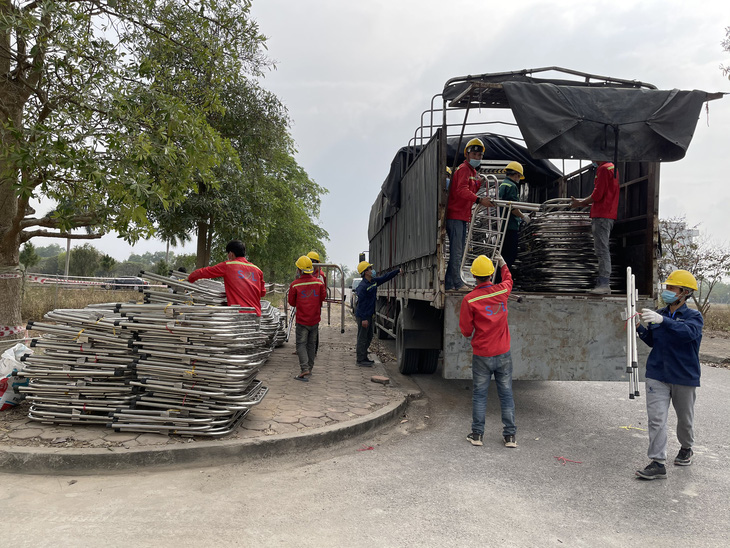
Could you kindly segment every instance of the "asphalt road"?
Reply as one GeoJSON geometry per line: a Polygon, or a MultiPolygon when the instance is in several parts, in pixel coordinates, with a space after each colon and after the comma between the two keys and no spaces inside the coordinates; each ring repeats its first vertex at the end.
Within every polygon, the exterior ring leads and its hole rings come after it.
{"type": "MultiPolygon", "coordinates": [[[[411,403],[406,421],[372,436],[331,449],[219,467],[105,476],[55,477],[1,475],[0,507],[6,525],[1,537],[5,546],[178,546],[182,545],[346,547],[457,546],[601,546],[724,547],[730,545],[730,415],[730,370],[705,367],[696,407],[696,456],[692,467],[670,467],[667,481],[637,481],[634,470],[647,464],[644,400],[628,401],[624,383],[515,382],[519,448],[507,450],[501,443],[496,394],[491,386],[484,448],[472,447],[465,439],[470,423],[470,383],[423,376],[415,379],[427,397],[411,403]]],[[[670,437],[670,457],[679,449],[676,440],[670,437]]]]}

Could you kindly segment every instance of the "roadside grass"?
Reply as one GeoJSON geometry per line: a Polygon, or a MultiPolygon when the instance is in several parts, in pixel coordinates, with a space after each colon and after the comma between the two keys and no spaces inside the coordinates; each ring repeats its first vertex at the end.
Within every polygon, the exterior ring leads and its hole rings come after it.
{"type": "Polygon", "coordinates": [[[704,319],[704,328],[710,330],[730,333],[730,305],[726,304],[712,303],[710,308],[704,319]]]}

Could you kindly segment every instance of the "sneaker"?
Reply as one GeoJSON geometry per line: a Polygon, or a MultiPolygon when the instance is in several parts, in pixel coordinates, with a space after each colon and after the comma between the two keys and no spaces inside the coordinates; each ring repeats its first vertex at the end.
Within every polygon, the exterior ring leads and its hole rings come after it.
{"type": "Polygon", "coordinates": [[[666,467],[662,464],[655,461],[652,461],[647,467],[642,470],[637,470],[635,475],[642,479],[648,480],[661,479],[666,479],[667,476],[666,471],[666,467]]]}
{"type": "Polygon", "coordinates": [[[364,360],[362,360],[368,362],[372,364],[376,363],[372,360],[369,356],[364,360]]]}
{"type": "Polygon", "coordinates": [[[372,367],[374,363],[375,362],[365,360],[363,361],[357,361],[356,364],[357,366],[364,367],[372,367]]]}
{"type": "Polygon", "coordinates": [[[503,440],[505,447],[514,448],[518,447],[514,435],[508,435],[503,437],[503,440]]]}
{"type": "Polygon", "coordinates": [[[693,452],[691,448],[681,448],[674,460],[675,465],[683,466],[687,466],[691,465],[691,459],[693,455],[693,452]]]}
{"type": "Polygon", "coordinates": [[[606,285],[602,285],[600,286],[596,286],[594,289],[590,290],[590,293],[595,295],[610,294],[611,292],[610,286],[606,285]]]}
{"type": "Polygon", "coordinates": [[[483,434],[481,434],[477,432],[473,432],[469,434],[468,434],[466,439],[473,445],[476,446],[482,446],[483,444],[483,434]]]}

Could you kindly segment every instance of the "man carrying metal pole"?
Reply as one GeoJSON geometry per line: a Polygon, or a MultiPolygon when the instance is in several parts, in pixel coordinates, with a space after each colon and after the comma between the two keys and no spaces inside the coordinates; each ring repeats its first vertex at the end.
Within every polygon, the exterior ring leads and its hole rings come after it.
{"type": "MultiPolygon", "coordinates": [[[[526,226],[530,221],[530,217],[519,209],[513,207],[510,212],[507,223],[501,254],[510,270],[517,257],[518,251],[518,237],[520,225],[520,221],[526,226]]],[[[499,186],[499,199],[505,201],[516,202],[520,202],[519,190],[518,186],[519,182],[525,179],[523,166],[516,161],[512,161],[506,166],[505,171],[506,176],[499,186]]],[[[496,272],[495,283],[501,283],[501,278],[500,273],[496,272]]]]}
{"type": "Polygon", "coordinates": [[[500,255],[496,257],[497,264],[501,271],[502,283],[495,285],[491,283],[491,277],[495,270],[492,261],[484,255],[480,255],[472,262],[471,273],[476,277],[477,287],[465,296],[461,304],[459,326],[463,336],[470,337],[473,349],[472,366],[473,385],[471,433],[467,435],[467,440],[473,445],[482,447],[485,422],[488,389],[492,374],[494,375],[500,402],[503,427],[502,433],[504,446],[511,448],[517,447],[516,440],[515,412],[512,388],[512,366],[508,320],[507,301],[512,289],[513,282],[509,269],[500,255]]]}
{"type": "Polygon", "coordinates": [[[666,479],[667,423],[669,404],[673,404],[677,417],[677,437],[681,447],[674,461],[674,465],[689,466],[693,455],[692,447],[694,442],[693,422],[696,389],[700,384],[700,373],[699,350],[702,337],[703,321],[701,313],[687,306],[686,301],[698,287],[695,277],[686,270],[675,270],[667,278],[661,297],[668,306],[657,311],[642,309],[641,318],[648,326],[637,326],[639,337],[652,348],[646,364],[646,398],[649,432],[648,457],[652,460],[645,469],[636,471],[636,476],[644,480],[666,479]]]}
{"type": "Polygon", "coordinates": [[[300,365],[300,374],[293,378],[300,381],[308,382],[314,365],[319,324],[321,320],[321,307],[326,297],[324,284],[321,279],[314,277],[312,261],[306,256],[300,256],[295,263],[299,276],[290,285],[287,298],[289,305],[296,308],[296,352],[298,356],[300,365]]]}
{"type": "Polygon", "coordinates": [[[446,217],[446,229],[449,240],[449,257],[447,269],[445,276],[445,290],[455,290],[466,289],[466,284],[462,281],[460,269],[467,233],[467,223],[471,220],[473,204],[479,204],[485,207],[492,207],[492,202],[486,197],[479,198],[476,193],[481,185],[481,181],[477,173],[477,169],[480,165],[485,149],[483,142],[477,138],[473,138],[467,144],[464,150],[465,159],[463,163],[456,168],[449,186],[448,202],[446,217]]]}

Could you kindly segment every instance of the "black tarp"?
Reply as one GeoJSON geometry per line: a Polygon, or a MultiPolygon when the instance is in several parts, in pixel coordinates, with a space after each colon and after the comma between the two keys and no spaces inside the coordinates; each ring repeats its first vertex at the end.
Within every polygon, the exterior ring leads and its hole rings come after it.
{"type": "MultiPolygon", "coordinates": [[[[476,137],[480,138],[485,145],[486,149],[484,156],[484,160],[494,160],[517,161],[523,165],[525,173],[525,181],[532,185],[543,186],[551,183],[563,174],[546,160],[534,160],[530,155],[526,147],[518,144],[506,137],[492,134],[463,136],[459,145],[459,137],[450,137],[447,141],[447,165],[451,167],[461,164],[464,159],[463,150],[470,139],[476,137]]],[[[386,198],[383,208],[383,218],[388,219],[400,208],[400,184],[408,166],[420,152],[421,146],[401,148],[393,159],[389,173],[382,186],[382,193],[386,198]]]]}
{"type": "Polygon", "coordinates": [[[532,157],[545,159],[574,158],[578,159],[629,162],[638,161],[660,162],[675,161],[683,158],[692,139],[702,104],[709,99],[705,91],[657,90],[564,86],[545,83],[504,82],[503,86],[510,105],[532,157]]]}

